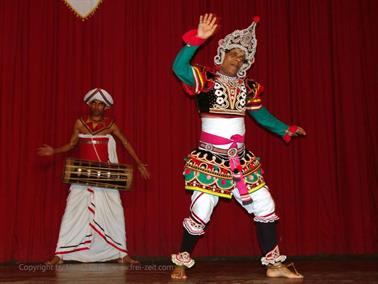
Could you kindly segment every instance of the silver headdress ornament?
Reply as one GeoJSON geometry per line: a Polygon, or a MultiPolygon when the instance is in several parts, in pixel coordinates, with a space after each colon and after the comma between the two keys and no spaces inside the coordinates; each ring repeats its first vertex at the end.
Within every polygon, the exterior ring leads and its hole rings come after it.
{"type": "Polygon", "coordinates": [[[246,62],[242,65],[237,75],[239,77],[245,77],[247,71],[251,66],[254,62],[254,56],[256,52],[257,41],[255,31],[256,26],[260,19],[258,16],[255,16],[250,26],[243,30],[236,30],[228,35],[223,39],[219,40],[217,50],[217,54],[214,58],[214,64],[219,65],[223,63],[225,52],[230,50],[234,48],[238,48],[244,51],[245,55],[246,62]]]}

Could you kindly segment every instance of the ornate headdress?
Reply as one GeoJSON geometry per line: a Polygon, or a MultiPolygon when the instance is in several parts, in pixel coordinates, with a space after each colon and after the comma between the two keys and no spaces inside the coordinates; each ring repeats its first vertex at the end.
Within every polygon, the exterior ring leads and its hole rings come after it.
{"type": "Polygon", "coordinates": [[[245,55],[246,62],[242,65],[237,75],[239,77],[245,77],[247,71],[251,66],[254,62],[254,56],[256,51],[257,41],[255,31],[256,26],[260,19],[258,16],[255,16],[250,26],[243,30],[236,30],[230,34],[229,34],[223,39],[219,40],[218,45],[217,54],[214,58],[214,62],[217,66],[223,63],[225,52],[230,50],[234,48],[238,48],[244,51],[245,55]]]}
{"type": "Polygon", "coordinates": [[[113,103],[113,99],[112,97],[106,90],[98,88],[96,88],[91,90],[85,95],[84,100],[85,103],[89,104],[94,100],[98,100],[104,103],[107,107],[111,107],[113,103]]]}

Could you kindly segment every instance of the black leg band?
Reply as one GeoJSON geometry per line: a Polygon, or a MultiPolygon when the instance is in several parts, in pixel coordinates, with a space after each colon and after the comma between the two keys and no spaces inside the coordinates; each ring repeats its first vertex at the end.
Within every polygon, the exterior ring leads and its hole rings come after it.
{"type": "Polygon", "coordinates": [[[260,247],[262,251],[263,255],[265,255],[276,247],[277,243],[276,224],[275,222],[261,223],[263,222],[256,222],[257,235],[260,247]]]}
{"type": "Polygon", "coordinates": [[[192,235],[187,232],[188,231],[184,229],[183,237],[181,247],[180,252],[187,252],[190,254],[191,254],[200,236],[201,235],[192,235]]]}

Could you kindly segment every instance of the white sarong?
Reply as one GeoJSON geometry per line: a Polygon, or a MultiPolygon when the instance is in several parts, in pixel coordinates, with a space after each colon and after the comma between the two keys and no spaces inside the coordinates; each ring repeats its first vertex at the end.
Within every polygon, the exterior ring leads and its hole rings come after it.
{"type": "MultiPolygon", "coordinates": [[[[59,238],[55,254],[64,260],[71,260],[83,262],[102,262],[111,260],[121,258],[127,255],[124,211],[118,190],[72,184],[70,190],[65,211],[61,224],[59,238]]],[[[98,138],[105,137],[109,137],[108,148],[109,161],[113,163],[118,163],[115,141],[111,135],[99,136],[86,135],[80,134],[79,137],[94,137],[98,138]]]]}

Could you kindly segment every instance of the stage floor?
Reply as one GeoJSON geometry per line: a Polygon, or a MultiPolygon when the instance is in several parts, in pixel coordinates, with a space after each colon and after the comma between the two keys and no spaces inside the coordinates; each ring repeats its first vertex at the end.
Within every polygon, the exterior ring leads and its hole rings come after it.
{"type": "Polygon", "coordinates": [[[194,267],[187,271],[188,279],[184,281],[170,280],[170,272],[173,267],[167,259],[155,258],[142,258],[142,264],[137,266],[126,266],[114,263],[92,263],[88,264],[78,263],[67,263],[54,267],[32,263],[4,264],[0,265],[0,282],[17,283],[106,283],[114,284],[119,283],[227,283],[271,284],[302,283],[315,283],[319,284],[340,283],[354,283],[363,284],[378,283],[378,256],[346,256],[344,257],[303,257],[291,258],[295,263],[297,269],[305,276],[304,280],[275,279],[265,278],[264,268],[260,266],[258,258],[205,258],[199,259],[194,267]]]}

